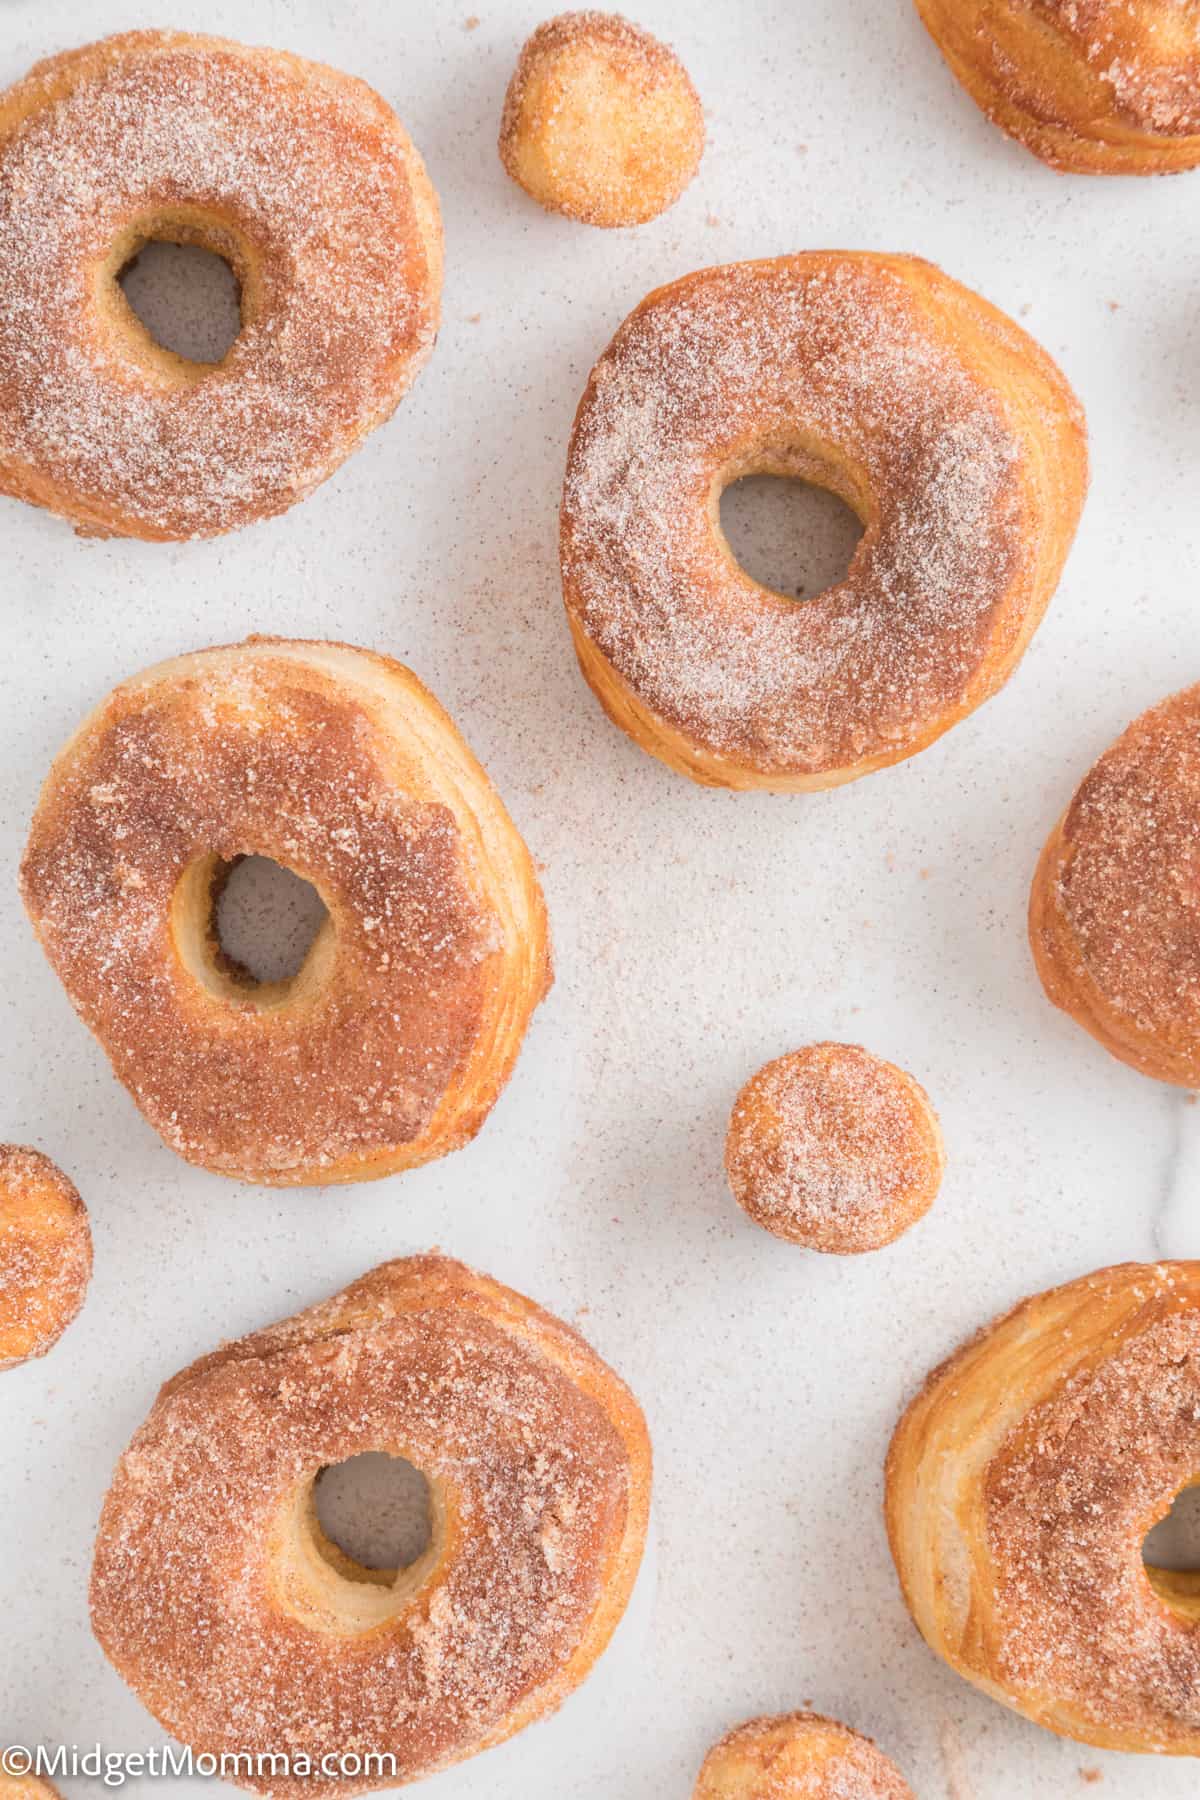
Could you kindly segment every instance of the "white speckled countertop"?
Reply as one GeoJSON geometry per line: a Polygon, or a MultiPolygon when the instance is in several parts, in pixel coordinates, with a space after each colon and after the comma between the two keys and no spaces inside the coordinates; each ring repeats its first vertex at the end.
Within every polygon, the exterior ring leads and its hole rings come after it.
{"type": "MultiPolygon", "coordinates": [[[[557,1719],[426,1787],[431,1800],[686,1800],[704,1748],[739,1717],[810,1701],[877,1737],[925,1800],[1180,1800],[1197,1792],[1195,1766],[1103,1755],[1053,1738],[974,1693],[924,1650],[900,1600],[880,1520],[881,1465],[890,1430],[920,1375],[976,1326],[1026,1293],[1117,1259],[1199,1254],[1200,1119],[1189,1099],[1120,1068],[1043,1000],[1024,938],[1025,897],[1039,845],[1079,777],[1132,715],[1199,673],[1197,462],[1200,427],[1200,174],[1159,181],[1060,179],[990,128],[947,73],[906,0],[644,0],[636,15],[679,47],[707,106],[710,142],[699,177],[674,211],[638,232],[599,233],[541,214],[503,175],[493,149],[501,98],[520,40],[540,15],[516,0],[185,2],[155,19],[297,50],[367,77],[395,105],[426,157],[444,206],[448,255],[444,329],[434,360],[398,413],[328,485],[280,520],[207,545],[87,544],[50,516],[1,500],[0,833],[0,1137],[39,1143],[75,1177],[93,1214],[97,1270],[86,1311],[48,1359],[0,1377],[0,1736],[137,1750],[161,1739],[91,1640],[84,1597],[94,1521],[114,1461],[163,1378],[218,1341],[306,1305],[387,1256],[438,1243],[580,1322],[645,1403],[657,1448],[657,1557],[610,1658],[557,1719]],[[1061,362],[1089,410],[1095,466],[1092,496],[1063,585],[1019,672],[999,698],[916,760],[825,796],[788,798],[707,793],[660,768],[607,724],[577,675],[559,602],[554,528],[567,432],[588,368],[626,312],[654,285],[703,264],[814,247],[919,251],[1017,316],[1061,362]],[[116,681],[158,658],[253,631],[345,637],[399,655],[435,689],[491,771],[544,868],[559,970],[509,1090],[471,1148],[419,1172],[360,1189],[280,1194],[232,1185],[180,1164],[140,1119],[37,951],[15,895],[15,865],[40,778],[79,717],[116,681]],[[821,1035],[860,1040],[917,1073],[941,1112],[951,1161],[935,1212],[890,1252],[844,1261],[803,1254],[756,1231],[733,1207],[720,1172],[724,1122],[735,1089],[766,1058],[821,1035]]],[[[37,58],[148,17],[102,0],[0,0],[0,84],[37,58]]]]}

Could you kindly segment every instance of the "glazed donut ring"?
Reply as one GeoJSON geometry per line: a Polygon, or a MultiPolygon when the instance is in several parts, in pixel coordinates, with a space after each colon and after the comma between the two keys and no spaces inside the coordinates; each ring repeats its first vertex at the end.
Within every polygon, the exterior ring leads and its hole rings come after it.
{"type": "Polygon", "coordinates": [[[434,698],[397,662],[343,645],[254,639],[166,662],[118,688],[80,728],[53,765],[36,811],[21,872],[25,905],[51,963],[144,1114],[174,1151],[215,1172],[274,1185],[352,1181],[393,1173],[454,1150],[476,1133],[509,1077],[527,1024],[551,980],[544,903],[528,852],[486,775],[434,698]],[[231,864],[247,853],[274,858],[314,885],[330,914],[292,981],[258,987],[219,949],[213,903],[231,864]]]}
{"type": "Polygon", "coordinates": [[[946,1162],[938,1119],[923,1088],[910,1074],[858,1046],[819,1042],[774,1060],[759,1070],[741,1090],[733,1107],[726,1138],[726,1172],[735,1198],[753,1221],[777,1236],[814,1250],[837,1254],[858,1254],[886,1247],[916,1223],[934,1203],[946,1162]]]}
{"type": "Polygon", "coordinates": [[[810,1713],[801,1712],[752,1720],[728,1733],[706,1756],[692,1800],[913,1800],[912,1792],[891,1761],[866,1738],[835,1721],[810,1713]]]}
{"type": "Polygon", "coordinates": [[[1091,769],[1047,842],[1034,877],[1030,902],[1030,935],[1036,965],[1048,997],[1117,1057],[1150,1077],[1191,1088],[1200,1087],[1200,871],[1196,848],[1200,825],[1200,685],[1170,697],[1137,719],[1091,769]]]}
{"type": "Polygon", "coordinates": [[[1200,163],[1200,5],[1197,0],[916,0],[917,9],[957,78],[992,121],[1056,169],[1085,174],[1160,174],[1189,169],[1200,163]]]}
{"type": "Polygon", "coordinates": [[[561,14],[539,26],[523,48],[505,99],[499,142],[501,159],[508,174],[544,207],[596,227],[641,225],[671,207],[697,172],[706,136],[700,101],[682,63],[666,45],[618,14],[584,11],[561,14]]]}
{"type": "Polygon", "coordinates": [[[86,1207],[74,1186],[50,1159],[35,1149],[0,1144],[0,1371],[46,1354],[82,1308],[92,1270],[92,1243],[86,1207]]]}
{"type": "Polygon", "coordinates": [[[1145,1567],[1143,1539],[1200,1471],[1200,1262],[1116,1266],[1033,1297],[979,1334],[933,1373],[899,1425],[888,1456],[886,1510],[891,1545],[909,1609],[928,1644],[967,1680],[1044,1727],[1101,1748],[1183,1755],[1200,1755],[1200,1577],[1145,1567]]]}
{"type": "Polygon", "coordinates": [[[595,368],[577,413],[567,466],[560,531],[564,600],[583,672],[612,718],[646,750],[702,783],[737,788],[811,789],[836,785],[916,753],[994,693],[1014,669],[1054,589],[1077,523],[1087,481],[1085,432],[1079,406],[1052,361],[1003,315],[932,267],[913,258],[847,254],[805,255],[700,271],[650,295],[623,325],[595,368]],[[860,515],[866,530],[845,581],[803,604],[756,584],[737,564],[719,526],[718,500],[725,485],[754,472],[790,476],[833,490],[860,515]]]}
{"type": "Polygon", "coordinates": [[[639,1569],[650,1499],[650,1450],[641,1414],[630,1393],[575,1332],[509,1289],[433,1255],[385,1264],[329,1301],[206,1357],[168,1383],[120,1463],[101,1515],[91,1585],[92,1624],[107,1656],[163,1725],[199,1753],[278,1752],[312,1759],[313,1776],[239,1777],[242,1785],[283,1794],[349,1793],[410,1782],[498,1743],[554,1708],[586,1677],[620,1619],[639,1569]],[[433,1538],[423,1557],[384,1585],[327,1543],[315,1522],[310,1495],[319,1470],[370,1450],[406,1458],[427,1476],[433,1496],[433,1538]],[[319,1759],[347,1748],[395,1756],[396,1772],[349,1780],[317,1774],[319,1759]]]}
{"type": "Polygon", "coordinates": [[[362,82],[292,56],[189,33],[142,31],[120,35],[41,63],[0,99],[0,492],[49,508],[86,533],[165,540],[212,536],[281,512],[324,480],[394,408],[433,348],[439,313],[443,240],[435,195],[416,149],[388,106],[362,82]],[[241,286],[242,331],[219,365],[194,364],[155,343],[126,302],[116,278],[148,239],[201,245],[229,262],[241,286]]]}

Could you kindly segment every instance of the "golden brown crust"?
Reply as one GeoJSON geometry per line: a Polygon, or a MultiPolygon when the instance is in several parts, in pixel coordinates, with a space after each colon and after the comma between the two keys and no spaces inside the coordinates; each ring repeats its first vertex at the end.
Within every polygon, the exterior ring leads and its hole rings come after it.
{"type": "Polygon", "coordinates": [[[76,1188],[48,1157],[32,1148],[0,1144],[0,1371],[46,1354],[81,1310],[92,1272],[92,1241],[86,1208],[76,1188]]]}
{"type": "Polygon", "coordinates": [[[1010,320],[928,264],[904,257],[818,253],[700,271],[650,295],[623,325],[594,370],[576,416],[562,501],[561,550],[564,598],[583,673],[612,717],[650,753],[704,784],[786,790],[832,786],[916,753],[994,693],[1011,674],[1046,608],[1073,536],[1088,482],[1082,412],[1057,368],[1010,320]],[[758,585],[738,565],[718,524],[722,487],[752,472],[790,476],[831,488],[859,513],[866,530],[845,581],[802,604],[758,585]]]}
{"type": "Polygon", "coordinates": [[[1151,1077],[1194,1089],[1200,1081],[1200,685],[1170,697],[1135,720],[1088,773],[1045,846],[1032,884],[1029,921],[1034,958],[1048,997],[1117,1057],[1151,1077]]]}
{"type": "Polygon", "coordinates": [[[62,1800],[61,1793],[53,1783],[41,1777],[32,1774],[19,1776],[6,1773],[0,1761],[0,1800],[62,1800]]]}
{"type": "Polygon", "coordinates": [[[727,1132],[725,1167],[734,1196],[753,1221],[778,1236],[817,1251],[857,1255],[889,1245],[927,1212],[937,1194],[946,1160],[939,1124],[925,1091],[909,1074],[858,1046],[820,1042],[777,1059],[761,1068],[742,1089],[734,1105],[727,1132]]]}
{"type": "Polygon", "coordinates": [[[212,536],[282,511],[323,481],[392,410],[432,350],[438,324],[443,244],[437,202],[420,157],[391,109],[362,82],[290,55],[187,32],[130,32],[45,61],[0,98],[0,491],[52,509],[86,533],[168,539],[212,536]],[[195,365],[155,344],[127,305],[116,278],[147,238],[201,244],[229,261],[242,289],[242,330],[220,365],[195,365]]]}
{"type": "Polygon", "coordinates": [[[490,782],[437,702],[401,664],[345,645],[254,639],[166,663],[119,687],[83,725],[55,762],[38,805],[22,868],[23,897],[46,954],[148,1119],[178,1153],[216,1172],[276,1185],[366,1179],[410,1167],[459,1147],[477,1131],[510,1075],[528,1020],[551,981],[544,903],[529,854],[490,782]],[[316,886],[330,914],[298,976],[280,987],[248,987],[218,954],[211,897],[225,865],[250,852],[282,862],[316,886]]]}
{"type": "Polygon", "coordinates": [[[593,226],[635,226],[659,215],[677,200],[696,172],[703,150],[705,133],[701,105],[686,71],[670,48],[619,15],[593,11],[560,14],[537,28],[523,48],[505,98],[499,141],[500,157],[509,175],[544,207],[593,226]]]}
{"type": "Polygon", "coordinates": [[[910,1611],[927,1641],[957,1672],[1003,1703],[1054,1731],[1107,1749],[1200,1755],[1200,1588],[1195,1577],[1145,1567],[1141,1553],[1145,1537],[1200,1471],[1200,1262],[1116,1266],[1031,1298],[979,1334],[932,1374],[898,1426],[888,1457],[886,1513],[893,1553],[910,1611]]]}
{"type": "Polygon", "coordinates": [[[707,1755],[694,1790],[693,1800],[913,1800],[911,1791],[891,1761],[866,1738],[835,1721],[806,1711],[751,1720],[728,1733],[707,1755]]]}
{"type": "Polygon", "coordinates": [[[397,1770],[358,1779],[247,1779],[244,1785],[286,1793],[349,1793],[411,1781],[492,1746],[556,1707],[588,1674],[624,1611],[642,1555],[650,1495],[650,1448],[636,1401],[577,1333],[514,1292],[437,1255],[385,1264],[329,1301],[201,1359],[166,1385],[119,1466],[101,1516],[91,1587],[93,1627],[108,1656],[158,1719],[198,1753],[277,1751],[314,1761],[348,1747],[395,1756],[397,1770]],[[305,1501],[318,1470],[371,1449],[404,1457],[425,1473],[433,1491],[436,1523],[431,1550],[389,1588],[354,1578],[347,1558],[330,1565],[308,1528],[305,1501]]]}
{"type": "Polygon", "coordinates": [[[916,0],[918,11],[960,82],[995,123],[1056,169],[1085,174],[1160,174],[1189,169],[1200,163],[1200,0],[916,0]]]}

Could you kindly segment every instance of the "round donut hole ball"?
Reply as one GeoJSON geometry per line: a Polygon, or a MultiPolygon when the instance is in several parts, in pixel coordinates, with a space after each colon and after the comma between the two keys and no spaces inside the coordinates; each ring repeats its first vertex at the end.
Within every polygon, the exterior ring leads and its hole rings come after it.
{"type": "Polygon", "coordinates": [[[754,1719],[730,1731],[706,1756],[693,1793],[693,1800],[783,1800],[784,1795],[806,1800],[913,1800],[912,1792],[893,1763],[869,1739],[833,1720],[806,1711],[754,1719]]]}
{"type": "MultiPolygon", "coordinates": [[[[60,1791],[48,1780],[31,1773],[16,1773],[5,1769],[3,1758],[0,1758],[0,1800],[63,1800],[60,1791]]],[[[9,1757],[14,1762],[21,1759],[9,1757]]]]}
{"type": "Polygon", "coordinates": [[[499,142],[501,160],[511,177],[544,207],[590,225],[609,228],[644,224],[673,205],[696,173],[705,143],[701,104],[689,76],[672,50],[641,28],[616,14],[585,11],[561,14],[538,27],[523,48],[505,99],[499,142]]]}
{"type": "Polygon", "coordinates": [[[0,1371],[47,1354],[78,1313],[85,1297],[92,1270],[92,1244],[86,1207],[74,1186],[52,1161],[36,1149],[0,1144],[0,1371]]]}
{"type": "Polygon", "coordinates": [[[858,1254],[883,1248],[904,1233],[928,1211],[938,1191],[946,1160],[938,1121],[924,1089],[905,1071],[857,1046],[821,1042],[784,1056],[762,1067],[741,1090],[734,1105],[727,1133],[725,1167],[733,1195],[752,1220],[772,1234],[810,1249],[836,1254],[858,1254]]]}

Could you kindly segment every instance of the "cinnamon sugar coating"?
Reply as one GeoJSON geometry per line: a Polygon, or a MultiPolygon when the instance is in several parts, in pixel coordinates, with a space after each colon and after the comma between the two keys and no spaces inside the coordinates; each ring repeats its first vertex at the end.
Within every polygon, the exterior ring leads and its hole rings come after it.
{"type": "Polygon", "coordinates": [[[544,905],[528,852],[486,776],[439,705],[401,664],[344,646],[259,639],[165,663],[117,689],[83,725],[54,764],[40,800],[21,869],[24,902],[52,965],[149,1121],[179,1154],[216,1172],[270,1184],[351,1181],[394,1172],[457,1148],[477,1131],[508,1078],[530,1016],[551,980],[544,905]],[[276,859],[315,885],[330,915],[292,982],[258,987],[222,954],[215,935],[213,899],[231,862],[248,853],[276,859]]]}
{"type": "Polygon", "coordinates": [[[930,1208],[940,1184],[945,1159],[940,1129],[926,1093],[910,1075],[858,1046],[820,1043],[781,1057],[760,1069],[738,1094],[727,1130],[725,1167],[734,1196],[753,1221],[778,1236],[818,1251],[855,1255],[885,1247],[913,1225],[930,1208]]]}
{"type": "Polygon", "coordinates": [[[51,1349],[82,1307],[92,1272],[92,1243],[86,1207],[74,1186],[50,1159],[35,1149],[0,1144],[0,1371],[41,1356],[51,1349]]]}
{"type": "Polygon", "coordinates": [[[1191,1088],[1200,1085],[1200,685],[1168,698],[1133,722],[1086,776],[1043,851],[1030,894],[1030,934],[1036,965],[1048,996],[1114,1055],[1150,1076],[1191,1088]]]}
{"type": "Polygon", "coordinates": [[[908,1605],[930,1646],[984,1691],[1053,1731],[1105,1748],[1184,1755],[1200,1755],[1200,1584],[1195,1575],[1145,1567],[1142,1543],[1182,1490],[1200,1478],[1200,1262],[1113,1267],[1033,1298],[979,1334],[933,1374],[897,1429],[888,1459],[887,1516],[892,1546],[908,1605]]]}
{"type": "Polygon", "coordinates": [[[649,1500],[650,1454],[642,1416],[629,1392],[576,1333],[520,1296],[440,1256],[387,1263],[327,1302],[203,1358],[167,1385],[119,1465],[100,1520],[91,1585],[92,1624],[107,1655],[163,1725],[198,1752],[283,1752],[312,1759],[313,1778],[242,1778],[242,1785],[280,1793],[343,1794],[412,1781],[489,1747],[556,1707],[589,1672],[624,1610],[642,1554],[649,1500]],[[429,1552],[385,1587],[327,1545],[311,1514],[311,1485],[319,1470],[370,1450],[402,1456],[424,1472],[434,1494],[435,1528],[429,1552]],[[396,1756],[396,1773],[342,1779],[315,1773],[319,1758],[350,1748],[396,1756]]]}
{"type": "Polygon", "coordinates": [[[700,782],[731,787],[809,788],[833,785],[916,753],[994,693],[1010,675],[1043,613],[1072,539],[1087,482],[1085,434],[1079,406],[1053,363],[1003,315],[929,265],[912,258],[826,253],[706,269],[651,294],[623,325],[594,369],[574,422],[560,520],[565,605],[583,671],[611,716],[647,750],[700,782]],[[789,476],[834,490],[858,513],[866,528],[845,581],[802,604],[757,584],[738,565],[719,525],[718,500],[725,485],[753,472],[789,476]]]}
{"type": "Polygon", "coordinates": [[[916,0],[917,9],[955,74],[990,118],[1054,168],[1080,173],[1157,174],[1189,169],[1200,163],[1200,0],[916,0]]]}
{"type": "Polygon", "coordinates": [[[0,1766],[0,1800],[63,1800],[60,1792],[49,1780],[31,1774],[20,1776],[6,1774],[0,1766]]]}
{"type": "Polygon", "coordinates": [[[707,1754],[694,1791],[693,1800],[914,1800],[910,1789],[889,1759],[868,1739],[833,1720],[808,1712],[754,1719],[732,1730],[707,1754]]]}
{"type": "Polygon", "coordinates": [[[362,82],[293,56],[188,33],[143,31],[124,34],[44,62],[0,98],[0,492],[51,508],[86,533],[168,539],[212,536],[280,512],[311,491],[391,412],[433,348],[438,323],[442,249],[436,198],[418,154],[390,108],[362,82]],[[202,245],[227,259],[241,284],[242,331],[219,365],[193,364],[156,345],[127,304],[116,278],[148,238],[202,245]]]}
{"type": "Polygon", "coordinates": [[[670,48],[620,15],[595,11],[564,12],[539,26],[525,44],[505,97],[499,140],[500,157],[509,175],[544,207],[594,226],[614,227],[641,224],[671,207],[694,176],[702,154],[705,135],[701,105],[686,71],[670,48]]]}

